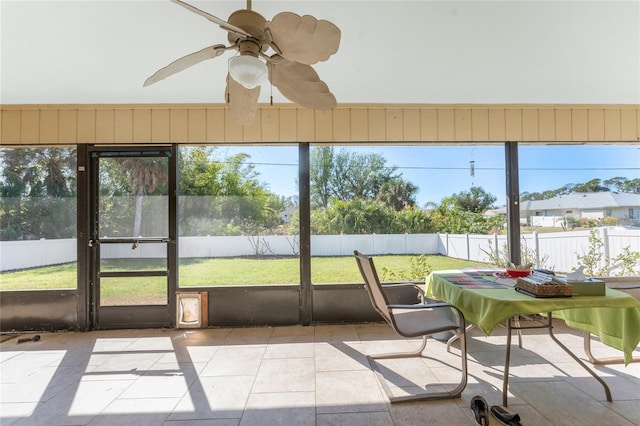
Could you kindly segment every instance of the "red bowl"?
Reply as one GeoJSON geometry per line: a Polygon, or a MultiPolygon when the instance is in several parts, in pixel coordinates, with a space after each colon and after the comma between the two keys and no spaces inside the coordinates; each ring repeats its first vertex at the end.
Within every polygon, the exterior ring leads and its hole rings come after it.
{"type": "Polygon", "coordinates": [[[531,270],[529,269],[511,269],[507,268],[506,271],[507,275],[508,275],[512,278],[525,277],[531,274],[531,270]]]}

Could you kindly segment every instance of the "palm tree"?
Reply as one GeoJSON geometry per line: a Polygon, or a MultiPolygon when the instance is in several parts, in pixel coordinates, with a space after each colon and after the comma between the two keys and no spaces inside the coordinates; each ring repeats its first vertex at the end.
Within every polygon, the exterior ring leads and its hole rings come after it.
{"type": "Polygon", "coordinates": [[[136,197],[134,219],[133,236],[140,236],[142,217],[142,205],[144,195],[153,192],[158,186],[167,182],[168,178],[167,161],[163,158],[146,158],[133,157],[122,159],[120,165],[122,172],[126,174],[135,187],[135,193],[136,197]]]}

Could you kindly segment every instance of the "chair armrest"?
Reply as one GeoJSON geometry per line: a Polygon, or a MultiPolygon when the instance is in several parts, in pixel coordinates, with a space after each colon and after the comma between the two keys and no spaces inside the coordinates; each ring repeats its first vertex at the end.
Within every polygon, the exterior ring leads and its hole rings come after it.
{"type": "Polygon", "coordinates": [[[418,298],[422,304],[425,302],[424,287],[424,283],[414,282],[405,282],[401,283],[393,283],[381,284],[382,289],[390,288],[394,288],[411,287],[415,288],[418,292],[418,298]]]}
{"type": "Polygon", "coordinates": [[[426,303],[410,305],[399,304],[389,305],[386,306],[390,309],[414,309],[437,308],[449,308],[455,311],[457,317],[459,322],[459,326],[463,331],[466,326],[465,317],[461,310],[455,306],[445,302],[433,302],[429,303],[426,303]]]}
{"type": "Polygon", "coordinates": [[[451,307],[456,308],[451,305],[445,302],[437,302],[435,303],[429,303],[413,304],[409,305],[405,304],[392,304],[388,305],[388,308],[412,309],[438,308],[443,307],[451,307]]]}
{"type": "Polygon", "coordinates": [[[412,287],[416,288],[420,290],[424,287],[425,283],[411,282],[404,282],[402,283],[388,283],[382,284],[380,285],[384,288],[405,287],[412,287]]]}

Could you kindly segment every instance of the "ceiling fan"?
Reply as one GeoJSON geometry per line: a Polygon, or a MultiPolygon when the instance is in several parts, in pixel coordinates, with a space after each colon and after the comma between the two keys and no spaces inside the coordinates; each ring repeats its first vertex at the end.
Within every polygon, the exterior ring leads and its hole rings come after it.
{"type": "Polygon", "coordinates": [[[257,108],[260,85],[268,80],[288,99],[304,107],[321,110],[335,108],[336,99],[311,65],[326,60],[338,50],[341,33],[338,27],[326,20],[320,20],[308,15],[300,16],[292,12],[280,12],[269,22],[260,14],[251,10],[251,0],[247,0],[247,8],[235,11],[225,21],[180,0],[170,0],[218,25],[227,32],[230,45],[216,44],[182,57],[159,70],[144,82],[145,87],[205,60],[216,58],[228,50],[238,50],[237,54],[229,62],[225,99],[234,120],[243,125],[252,124],[257,108]]]}

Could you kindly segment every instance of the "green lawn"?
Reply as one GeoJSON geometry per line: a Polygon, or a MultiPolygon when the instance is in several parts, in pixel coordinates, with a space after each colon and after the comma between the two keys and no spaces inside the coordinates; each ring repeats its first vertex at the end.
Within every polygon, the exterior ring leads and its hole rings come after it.
{"type": "MultiPolygon", "coordinates": [[[[221,286],[226,285],[295,284],[299,283],[299,258],[208,258],[206,259],[184,259],[180,260],[179,279],[181,287],[221,286]]],[[[10,272],[0,273],[0,290],[34,290],[76,288],[76,263],[10,272]]],[[[311,264],[313,284],[358,283],[362,281],[353,256],[343,257],[314,257],[311,264]]],[[[163,293],[164,280],[157,277],[130,277],[126,278],[105,278],[101,288],[103,297],[118,298],[127,294],[149,297],[163,293]]],[[[102,269],[110,271],[163,270],[166,264],[154,259],[127,259],[103,261],[102,269]]],[[[410,266],[409,256],[374,256],[379,275],[385,266],[397,273],[408,270],[410,266]]],[[[478,263],[434,255],[429,255],[426,260],[433,270],[454,269],[477,265],[478,263]]]]}

